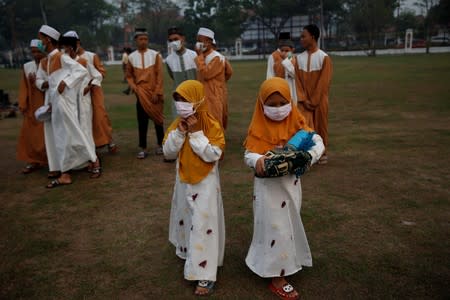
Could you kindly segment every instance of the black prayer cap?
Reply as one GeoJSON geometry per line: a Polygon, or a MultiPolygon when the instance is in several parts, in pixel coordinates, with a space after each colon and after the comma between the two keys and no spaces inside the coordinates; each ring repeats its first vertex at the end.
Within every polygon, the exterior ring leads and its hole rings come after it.
{"type": "Polygon", "coordinates": [[[288,46],[292,48],[294,48],[294,44],[291,39],[291,35],[290,32],[280,32],[278,38],[278,43],[279,47],[288,46]]]}
{"type": "Polygon", "coordinates": [[[143,27],[139,28],[135,28],[135,34],[134,36],[135,38],[140,35],[144,35],[148,36],[148,32],[147,32],[146,28],[142,28],[143,27]]]}
{"type": "Polygon", "coordinates": [[[177,34],[181,36],[185,36],[184,35],[182,31],[179,27],[173,26],[168,29],[168,35],[177,34]]]}

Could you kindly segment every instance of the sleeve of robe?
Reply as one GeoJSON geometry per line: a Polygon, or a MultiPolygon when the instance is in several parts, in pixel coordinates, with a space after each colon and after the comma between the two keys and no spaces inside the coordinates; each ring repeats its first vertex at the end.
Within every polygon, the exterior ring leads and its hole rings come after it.
{"type": "Polygon", "coordinates": [[[18,100],[19,110],[24,113],[27,110],[28,106],[28,97],[29,83],[26,77],[25,71],[23,70],[22,69],[21,76],[19,87],[18,100]]]}
{"type": "Polygon", "coordinates": [[[42,68],[43,61],[47,61],[45,60],[41,60],[36,75],[36,81],[35,83],[37,88],[43,92],[47,89],[43,89],[42,86],[44,83],[44,82],[48,81],[48,76],[46,71],[42,68]]]}
{"type": "Polygon", "coordinates": [[[212,59],[210,63],[206,65],[205,60],[203,54],[202,56],[198,56],[195,58],[195,62],[197,66],[197,70],[205,80],[209,80],[215,77],[222,72],[224,72],[224,64],[220,57],[218,56],[217,56],[213,59],[212,59]]]}
{"type": "Polygon", "coordinates": [[[282,61],[282,65],[284,69],[287,73],[289,77],[294,78],[296,77],[295,71],[296,69],[296,61],[294,57],[290,58],[292,59],[286,58],[282,61]]]}
{"type": "Polygon", "coordinates": [[[126,68],[126,78],[129,85],[132,90],[134,91],[136,90],[136,86],[134,73],[134,69],[133,65],[132,65],[130,60],[129,59],[126,68]]]}
{"type": "Polygon", "coordinates": [[[310,99],[306,99],[307,104],[312,108],[317,107],[322,101],[328,97],[329,89],[332,73],[332,65],[330,57],[326,56],[324,59],[320,73],[320,77],[316,86],[313,93],[310,95],[310,99]]]}
{"type": "Polygon", "coordinates": [[[101,86],[101,84],[103,77],[102,73],[98,71],[98,69],[94,66],[96,65],[87,64],[87,69],[92,79],[91,83],[92,85],[101,86]]]}
{"type": "Polygon", "coordinates": [[[162,101],[164,93],[163,92],[163,76],[164,78],[163,69],[163,64],[161,55],[158,53],[156,57],[155,64],[155,71],[156,81],[155,92],[159,97],[162,101]]]}
{"type": "Polygon", "coordinates": [[[186,136],[184,132],[183,134],[178,128],[169,132],[167,138],[163,144],[163,149],[164,157],[167,159],[176,159],[178,156],[178,154],[182,147],[185,141],[186,136]]]}
{"type": "Polygon", "coordinates": [[[61,55],[61,62],[62,68],[65,68],[70,69],[69,76],[65,77],[62,81],[66,83],[67,87],[72,88],[80,82],[86,76],[88,72],[86,68],[84,68],[81,64],[76,61],[65,55],[61,55]]]}
{"type": "Polygon", "coordinates": [[[231,64],[226,58],[225,61],[225,80],[227,81],[232,77],[233,71],[231,64]]]}
{"type": "Polygon", "coordinates": [[[222,154],[222,150],[217,146],[211,145],[208,138],[204,135],[203,131],[196,131],[198,132],[189,133],[189,142],[193,152],[197,154],[202,160],[209,163],[214,162],[219,160],[222,154]]]}
{"type": "Polygon", "coordinates": [[[101,73],[102,77],[102,79],[105,78],[106,74],[106,70],[101,60],[97,54],[94,54],[93,63],[95,68],[101,73]]]}
{"type": "Polygon", "coordinates": [[[256,163],[263,155],[256,153],[251,152],[247,150],[246,149],[244,156],[245,163],[251,168],[254,168],[255,170],[256,163]]]}
{"type": "Polygon", "coordinates": [[[320,135],[316,134],[314,134],[312,138],[312,139],[315,144],[308,152],[312,157],[311,165],[315,164],[320,158],[323,154],[325,150],[325,145],[324,147],[323,141],[320,135]]]}

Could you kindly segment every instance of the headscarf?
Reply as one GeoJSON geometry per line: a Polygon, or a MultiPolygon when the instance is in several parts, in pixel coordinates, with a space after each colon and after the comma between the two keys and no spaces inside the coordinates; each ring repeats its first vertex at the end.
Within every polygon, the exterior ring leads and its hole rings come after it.
{"type": "Polygon", "coordinates": [[[286,80],[278,77],[274,77],[264,81],[261,85],[256,103],[252,120],[249,126],[247,138],[244,143],[245,148],[251,152],[263,154],[279,145],[284,146],[289,139],[297,132],[301,129],[308,131],[312,131],[306,124],[305,119],[294,105],[289,115],[283,121],[274,121],[265,116],[264,111],[264,104],[267,100],[269,96],[276,92],[280,93],[282,97],[286,99],[292,104],[289,86],[286,80]]]}
{"type": "MultiPolygon", "coordinates": [[[[225,147],[225,139],[223,130],[220,124],[208,111],[207,103],[205,100],[203,85],[199,81],[193,80],[188,80],[181,83],[176,89],[175,93],[177,93],[189,102],[193,104],[196,111],[195,115],[205,136],[209,139],[210,144],[218,147],[223,151],[225,147]]],[[[214,166],[215,162],[205,162],[193,151],[189,143],[189,134],[187,134],[185,141],[179,153],[179,176],[181,181],[186,183],[193,184],[199,183],[201,181],[207,176],[214,166]]],[[[170,126],[166,132],[165,141],[169,133],[177,128],[180,121],[179,116],[170,126]]]]}

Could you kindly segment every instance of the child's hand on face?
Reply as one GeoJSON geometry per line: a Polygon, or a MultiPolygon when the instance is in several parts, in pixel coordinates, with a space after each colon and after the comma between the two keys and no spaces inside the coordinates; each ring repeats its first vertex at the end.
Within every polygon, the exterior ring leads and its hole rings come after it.
{"type": "Polygon", "coordinates": [[[188,132],[192,133],[193,132],[200,131],[200,124],[195,116],[196,115],[192,115],[185,119],[185,120],[187,124],[188,130],[188,132]]]}
{"type": "Polygon", "coordinates": [[[263,156],[257,160],[255,167],[256,174],[261,177],[263,177],[265,174],[264,162],[266,158],[266,156],[263,156]]]}
{"type": "Polygon", "coordinates": [[[180,132],[185,133],[188,131],[188,126],[186,120],[182,119],[181,119],[177,127],[180,132]]]}

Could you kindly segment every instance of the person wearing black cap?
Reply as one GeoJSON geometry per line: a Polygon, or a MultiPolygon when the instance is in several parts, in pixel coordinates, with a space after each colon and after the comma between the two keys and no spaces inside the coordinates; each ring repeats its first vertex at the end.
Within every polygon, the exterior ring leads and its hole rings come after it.
{"type": "MultiPolygon", "coordinates": [[[[322,138],[326,149],[328,145],[328,97],[332,75],[332,63],[330,57],[318,47],[318,40],[320,36],[320,30],[315,24],[306,25],[301,34],[301,45],[307,50],[297,56],[297,65],[296,69],[297,83],[298,106],[305,118],[309,127],[314,129],[322,138]]],[[[328,157],[325,151],[318,163],[319,164],[326,164],[328,161],[328,157]]]]}
{"type": "Polygon", "coordinates": [[[139,146],[141,150],[137,155],[137,159],[145,159],[148,155],[147,140],[148,124],[150,118],[154,123],[158,145],[155,151],[156,155],[163,155],[162,144],[164,136],[164,131],[163,127],[164,119],[163,111],[164,107],[163,88],[163,75],[162,58],[159,52],[148,48],[148,34],[145,28],[136,28],[135,39],[137,50],[133,52],[129,55],[127,69],[127,80],[132,91],[136,94],[137,100],[136,104],[139,135],[139,146]]]}
{"type": "MultiPolygon", "coordinates": [[[[175,90],[178,85],[184,81],[189,80],[197,80],[197,68],[194,60],[197,56],[196,52],[185,47],[185,37],[181,29],[177,27],[172,27],[168,29],[168,45],[170,49],[171,53],[167,57],[165,61],[169,75],[173,80],[173,90],[175,90]]],[[[172,105],[172,116],[175,120],[177,113],[173,103],[172,105]]]]}
{"type": "Polygon", "coordinates": [[[278,49],[271,54],[268,59],[266,80],[273,77],[279,77],[287,80],[290,88],[291,96],[293,101],[293,105],[296,106],[297,104],[297,100],[295,72],[296,59],[293,53],[295,49],[294,44],[291,38],[290,32],[280,32],[278,42],[278,49]]]}

